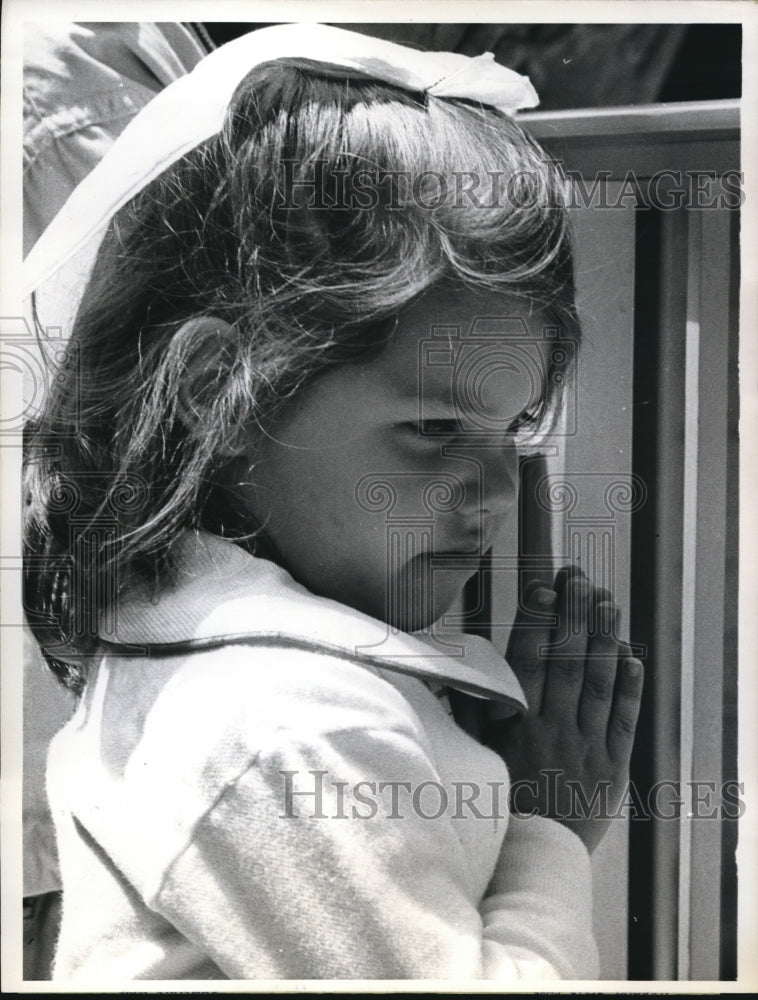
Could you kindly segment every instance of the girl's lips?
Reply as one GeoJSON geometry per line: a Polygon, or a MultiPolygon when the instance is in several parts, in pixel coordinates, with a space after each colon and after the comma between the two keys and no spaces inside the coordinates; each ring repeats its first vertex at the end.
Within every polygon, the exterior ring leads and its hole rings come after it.
{"type": "Polygon", "coordinates": [[[484,530],[478,530],[465,534],[465,540],[461,544],[453,546],[448,549],[435,549],[432,554],[436,556],[443,556],[482,555],[492,548],[497,532],[484,530]]]}
{"type": "Polygon", "coordinates": [[[480,558],[491,546],[488,544],[478,544],[469,546],[446,550],[435,550],[429,553],[432,557],[437,558],[470,556],[480,558]]]}
{"type": "Polygon", "coordinates": [[[490,521],[462,530],[440,531],[440,541],[445,547],[437,547],[431,539],[434,547],[420,554],[429,558],[480,557],[491,550],[499,533],[500,524],[490,521]],[[452,544],[446,545],[449,540],[452,544]],[[445,533],[448,537],[444,538],[445,533]]]}

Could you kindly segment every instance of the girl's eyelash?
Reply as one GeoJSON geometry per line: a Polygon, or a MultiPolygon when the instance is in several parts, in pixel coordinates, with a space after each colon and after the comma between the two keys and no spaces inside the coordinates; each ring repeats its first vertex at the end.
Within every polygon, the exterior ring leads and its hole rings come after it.
{"type": "MultiPolygon", "coordinates": [[[[405,426],[421,438],[457,437],[462,435],[477,436],[477,426],[464,427],[458,419],[450,418],[434,418],[413,422],[408,422],[405,426]]],[[[539,421],[539,406],[525,411],[512,421],[506,430],[510,433],[514,433],[533,426],[539,421]]],[[[481,433],[488,433],[485,429],[481,433]]]]}
{"type": "Polygon", "coordinates": [[[526,410],[513,421],[509,427],[509,430],[516,431],[535,425],[539,419],[539,408],[533,408],[529,410],[526,410]]]}
{"type": "Polygon", "coordinates": [[[420,421],[413,426],[421,436],[454,436],[465,432],[458,420],[454,419],[441,419],[429,419],[420,421]]]}

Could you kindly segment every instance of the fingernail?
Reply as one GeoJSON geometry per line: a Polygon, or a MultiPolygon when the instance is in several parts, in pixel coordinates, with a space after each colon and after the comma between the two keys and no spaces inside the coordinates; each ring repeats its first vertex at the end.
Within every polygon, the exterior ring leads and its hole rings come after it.
{"type": "Polygon", "coordinates": [[[599,621],[599,627],[601,632],[605,634],[612,634],[615,630],[618,619],[619,611],[618,607],[613,604],[607,602],[603,602],[598,605],[599,621]]]}
{"type": "Polygon", "coordinates": [[[582,568],[576,564],[566,564],[560,568],[557,575],[564,575],[566,582],[575,577],[582,577],[586,578],[586,574],[582,568]]]}
{"type": "Polygon", "coordinates": [[[587,579],[583,577],[577,577],[571,580],[567,593],[569,618],[574,628],[583,627],[586,621],[587,613],[587,605],[590,592],[590,585],[587,579]]]}
{"type": "Polygon", "coordinates": [[[557,595],[555,591],[547,588],[540,588],[535,591],[534,598],[534,603],[539,607],[546,608],[550,608],[554,606],[557,600],[557,595]]]}
{"type": "Polygon", "coordinates": [[[637,659],[628,659],[625,664],[628,674],[632,677],[638,677],[641,673],[642,669],[642,665],[637,659]]]}

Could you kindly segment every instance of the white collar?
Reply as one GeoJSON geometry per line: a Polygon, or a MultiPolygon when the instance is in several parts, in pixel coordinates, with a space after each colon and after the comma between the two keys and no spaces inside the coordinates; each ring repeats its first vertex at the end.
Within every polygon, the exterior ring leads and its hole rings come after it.
{"type": "Polygon", "coordinates": [[[148,647],[147,652],[166,655],[168,644],[215,641],[263,643],[325,650],[378,669],[404,673],[505,703],[520,714],[527,705],[517,678],[499,651],[484,637],[447,632],[431,635],[395,632],[382,622],[339,603],[313,595],[275,563],[252,556],[233,543],[207,533],[186,533],[176,545],[176,583],[152,599],[147,591],[133,591],[123,597],[110,617],[116,624],[116,635],[101,627],[101,638],[132,646],[148,647]]]}

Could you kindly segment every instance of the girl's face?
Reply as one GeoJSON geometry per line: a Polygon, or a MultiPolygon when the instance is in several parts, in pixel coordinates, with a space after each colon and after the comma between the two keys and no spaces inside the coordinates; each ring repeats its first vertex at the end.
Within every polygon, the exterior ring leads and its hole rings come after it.
{"type": "Polygon", "coordinates": [[[312,592],[338,601],[409,632],[428,626],[448,609],[477,567],[479,557],[491,546],[517,493],[517,465],[514,428],[520,416],[537,405],[545,390],[546,357],[543,342],[543,317],[508,295],[438,285],[401,314],[396,331],[384,351],[369,360],[342,364],[317,377],[288,405],[240,473],[242,501],[277,547],[284,567],[312,592]]]}

